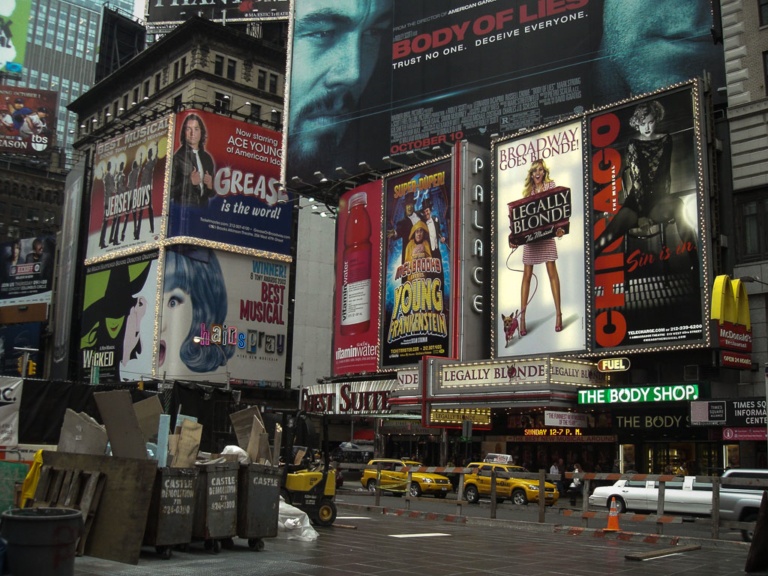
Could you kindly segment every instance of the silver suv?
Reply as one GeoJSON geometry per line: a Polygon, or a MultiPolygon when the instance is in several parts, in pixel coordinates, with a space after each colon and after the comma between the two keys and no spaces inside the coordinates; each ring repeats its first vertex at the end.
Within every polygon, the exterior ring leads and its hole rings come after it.
{"type": "MultiPolygon", "coordinates": [[[[751,485],[748,481],[743,484],[725,484],[720,487],[720,502],[719,511],[721,520],[745,522],[753,522],[757,520],[759,509],[763,498],[763,494],[767,487],[751,485]]],[[[768,469],[750,469],[735,468],[727,470],[721,478],[752,480],[768,480],[768,469]]],[[[742,537],[745,542],[752,542],[753,530],[742,530],[742,537]]]]}

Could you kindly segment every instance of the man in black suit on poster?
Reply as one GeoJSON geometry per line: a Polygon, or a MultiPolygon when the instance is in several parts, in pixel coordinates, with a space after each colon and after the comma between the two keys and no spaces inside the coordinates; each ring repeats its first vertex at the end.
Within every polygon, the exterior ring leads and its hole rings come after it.
{"type": "Polygon", "coordinates": [[[207,135],[206,128],[201,118],[196,114],[191,114],[185,118],[180,131],[180,139],[181,145],[174,154],[173,159],[171,185],[171,199],[180,204],[202,208],[206,208],[210,198],[214,197],[213,180],[215,169],[213,158],[205,150],[207,135]]]}
{"type": "Polygon", "coordinates": [[[427,225],[429,231],[430,245],[432,256],[436,258],[441,258],[441,244],[446,244],[446,238],[444,229],[442,223],[439,218],[432,213],[433,205],[432,200],[428,198],[422,202],[422,208],[423,218],[427,225]]]}

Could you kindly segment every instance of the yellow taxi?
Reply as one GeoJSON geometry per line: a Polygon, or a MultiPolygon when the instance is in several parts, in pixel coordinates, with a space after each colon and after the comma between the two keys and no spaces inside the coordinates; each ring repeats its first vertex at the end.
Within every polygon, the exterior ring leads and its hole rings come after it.
{"type": "MultiPolygon", "coordinates": [[[[361,485],[371,492],[376,492],[377,468],[381,463],[381,473],[380,490],[398,494],[405,493],[408,479],[408,472],[404,471],[402,467],[415,468],[425,466],[418,461],[397,459],[380,458],[369,461],[361,476],[361,485]]],[[[431,494],[438,498],[445,498],[448,492],[452,491],[452,485],[448,478],[439,474],[419,472],[411,472],[410,496],[418,497],[424,494],[431,494]]]]}
{"type": "MultiPolygon", "coordinates": [[[[467,465],[473,472],[465,474],[464,481],[464,492],[466,500],[471,503],[478,503],[481,496],[489,497],[491,493],[491,471],[496,470],[496,498],[499,503],[510,498],[515,505],[525,505],[539,502],[539,482],[535,479],[514,478],[514,475],[528,472],[524,467],[515,465],[483,462],[474,462],[467,465]]],[[[545,481],[545,505],[553,505],[559,500],[559,492],[554,484],[545,481]]]]}

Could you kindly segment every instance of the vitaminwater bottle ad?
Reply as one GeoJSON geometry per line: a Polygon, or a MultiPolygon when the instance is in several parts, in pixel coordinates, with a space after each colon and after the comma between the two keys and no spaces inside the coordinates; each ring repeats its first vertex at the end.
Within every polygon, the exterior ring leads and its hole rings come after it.
{"type": "Polygon", "coordinates": [[[451,208],[451,160],[439,162],[394,176],[385,181],[385,299],[383,303],[382,352],[382,367],[415,364],[424,355],[449,356],[450,348],[448,319],[451,307],[450,230],[448,225],[451,208]]]}
{"type": "Polygon", "coordinates": [[[333,374],[338,375],[376,371],[378,367],[379,305],[381,288],[381,251],[382,181],[374,181],[349,191],[340,197],[337,216],[336,271],[336,288],[334,296],[334,341],[333,374]]]}

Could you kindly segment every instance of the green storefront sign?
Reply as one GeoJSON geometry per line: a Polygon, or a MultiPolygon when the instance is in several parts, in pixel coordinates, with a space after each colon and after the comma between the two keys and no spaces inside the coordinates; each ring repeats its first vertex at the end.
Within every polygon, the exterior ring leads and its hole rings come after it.
{"type": "Polygon", "coordinates": [[[678,385],[658,386],[623,388],[591,389],[578,391],[578,404],[629,404],[634,403],[690,401],[699,399],[699,384],[680,384],[678,385]]]}

